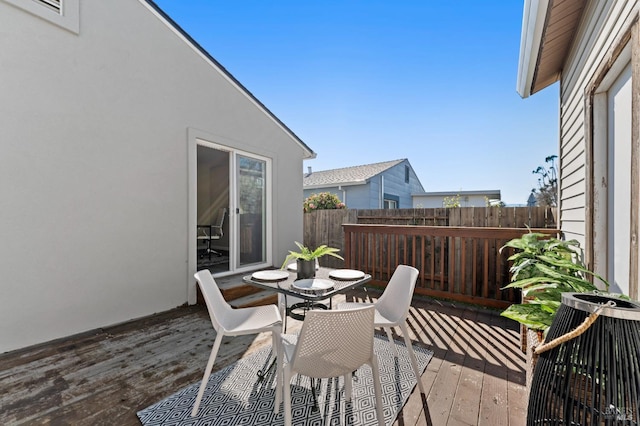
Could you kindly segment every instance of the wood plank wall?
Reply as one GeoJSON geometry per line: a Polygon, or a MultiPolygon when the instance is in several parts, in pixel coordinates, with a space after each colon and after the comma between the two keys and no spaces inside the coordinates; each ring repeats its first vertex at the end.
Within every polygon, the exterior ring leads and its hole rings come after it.
{"type": "MultiPolygon", "coordinates": [[[[415,291],[422,294],[498,308],[503,308],[520,300],[519,292],[512,290],[503,290],[510,278],[508,257],[514,252],[510,247],[500,253],[500,248],[509,240],[520,237],[524,231],[519,228],[383,225],[345,224],[345,267],[362,270],[371,275],[373,284],[384,287],[400,263],[415,266],[420,271],[415,291]]],[[[531,231],[557,236],[559,230],[532,227],[531,231]]]]}
{"type": "MultiPolygon", "coordinates": [[[[343,210],[320,210],[304,214],[304,245],[315,248],[323,244],[338,248],[343,252],[344,246],[344,233],[342,225],[346,223],[358,223],[358,210],[341,209],[343,210]]],[[[344,263],[338,259],[328,256],[324,256],[320,261],[321,266],[336,268],[344,267],[344,263]]]]}
{"type": "MultiPolygon", "coordinates": [[[[360,224],[385,224],[408,225],[443,226],[485,227],[524,228],[556,228],[556,208],[546,207],[462,207],[460,208],[430,208],[371,210],[357,210],[357,222],[350,222],[360,224]]],[[[318,212],[310,212],[314,214],[318,212]]]]}
{"type": "MultiPolygon", "coordinates": [[[[474,227],[514,228],[556,228],[556,209],[547,207],[464,207],[458,208],[385,209],[362,210],[320,210],[304,214],[304,244],[311,247],[315,247],[324,244],[344,250],[344,237],[343,224],[375,224],[398,225],[447,226],[474,227]]],[[[342,267],[343,263],[338,259],[327,257],[320,261],[322,266],[333,267],[342,267]]]]}
{"type": "MultiPolygon", "coordinates": [[[[527,232],[525,228],[556,230],[556,214],[554,208],[527,207],[514,207],[506,208],[494,207],[484,208],[471,207],[465,208],[400,209],[386,210],[321,210],[304,214],[304,244],[313,248],[323,244],[341,249],[341,255],[346,256],[344,224],[373,225],[394,225],[400,228],[408,226],[447,227],[453,232],[433,229],[423,236],[414,238],[407,236],[416,233],[422,235],[423,231],[409,229],[385,232],[385,239],[378,241],[372,236],[351,243],[360,245],[357,251],[369,253],[357,267],[366,269],[373,265],[385,265],[386,271],[373,271],[377,281],[382,282],[389,277],[398,261],[411,264],[411,259],[385,259],[383,254],[395,253],[399,256],[408,253],[423,253],[412,260],[421,267],[422,275],[417,290],[422,289],[426,294],[439,296],[464,295],[462,300],[484,304],[491,299],[502,303],[489,302],[488,306],[501,306],[516,299],[514,294],[505,295],[497,289],[508,283],[507,253],[498,254],[499,248],[509,239],[527,232]],[[497,239],[489,238],[480,228],[502,229],[508,233],[497,239]],[[439,235],[430,235],[433,231],[439,235]]],[[[354,267],[338,259],[326,256],[320,259],[321,266],[337,268],[354,267]]]]}

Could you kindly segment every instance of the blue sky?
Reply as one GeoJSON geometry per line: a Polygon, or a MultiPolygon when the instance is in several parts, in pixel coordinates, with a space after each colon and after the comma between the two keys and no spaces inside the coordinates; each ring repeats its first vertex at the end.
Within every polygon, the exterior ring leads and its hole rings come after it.
{"type": "Polygon", "coordinates": [[[537,178],[531,172],[558,150],[558,84],[523,100],[516,91],[523,0],[449,1],[423,0],[348,1],[320,0],[232,0],[156,0],[157,4],[310,147],[317,153],[317,159],[304,161],[304,172],[309,165],[316,171],[405,158],[409,159],[426,191],[447,191],[501,189],[503,201],[509,204],[525,203],[532,188],[537,187],[537,178]]]}

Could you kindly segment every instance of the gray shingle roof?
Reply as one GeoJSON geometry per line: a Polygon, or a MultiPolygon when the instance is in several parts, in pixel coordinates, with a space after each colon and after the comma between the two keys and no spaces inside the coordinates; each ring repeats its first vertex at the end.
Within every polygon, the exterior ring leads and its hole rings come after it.
{"type": "Polygon", "coordinates": [[[405,159],[396,160],[383,162],[365,165],[355,166],[337,169],[321,171],[314,171],[310,174],[306,173],[303,180],[303,187],[317,187],[339,185],[365,183],[369,179],[400,163],[407,161],[405,159]]]}

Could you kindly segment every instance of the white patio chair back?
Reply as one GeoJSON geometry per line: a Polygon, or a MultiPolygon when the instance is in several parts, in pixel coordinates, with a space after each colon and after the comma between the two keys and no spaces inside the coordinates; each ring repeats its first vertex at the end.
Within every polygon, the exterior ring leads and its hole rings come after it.
{"type": "Polygon", "coordinates": [[[387,285],[385,290],[375,304],[377,312],[392,323],[397,323],[404,322],[408,315],[419,271],[412,266],[404,265],[398,265],[387,285]]]}
{"type": "Polygon", "coordinates": [[[203,270],[198,272],[194,276],[197,281],[206,304],[211,321],[213,326],[216,331],[224,330],[224,324],[228,322],[227,318],[233,317],[233,308],[227,303],[209,270],[203,270]]]}
{"type": "Polygon", "coordinates": [[[422,383],[416,357],[409,336],[409,332],[406,322],[409,312],[412,298],[419,272],[416,268],[408,265],[398,265],[384,291],[375,303],[360,303],[348,302],[338,304],[337,309],[350,309],[362,306],[375,306],[375,315],[374,328],[384,328],[395,357],[399,356],[392,334],[392,327],[400,327],[409,355],[412,367],[421,393],[426,394],[422,383]]]}
{"type": "MultiPolygon", "coordinates": [[[[191,415],[196,416],[219,349],[224,336],[233,336],[271,332],[274,355],[277,356],[278,366],[276,370],[277,378],[277,394],[281,394],[281,377],[278,373],[282,370],[281,337],[282,319],[277,306],[273,305],[234,309],[225,300],[209,270],[201,270],[194,275],[200,288],[210,316],[213,327],[216,331],[216,336],[199,390],[191,415]]],[[[278,412],[279,406],[274,406],[275,412],[278,412]]]]}
{"type": "MultiPolygon", "coordinates": [[[[288,336],[283,336],[286,361],[284,368],[284,402],[285,426],[291,426],[291,410],[290,387],[291,377],[296,373],[317,379],[344,376],[346,400],[350,400],[352,392],[352,373],[364,364],[371,366],[376,402],[376,412],[379,425],[384,425],[384,419],[382,403],[382,395],[377,358],[373,349],[373,324],[375,313],[373,306],[370,306],[341,311],[337,310],[314,310],[308,312],[294,348],[288,342],[288,336]]],[[[276,404],[280,401],[277,397],[276,404]]]]}
{"type": "Polygon", "coordinates": [[[319,378],[338,377],[356,370],[362,365],[370,362],[372,358],[374,333],[372,332],[374,316],[374,309],[363,308],[356,311],[326,311],[314,310],[307,313],[293,356],[291,369],[308,377],[319,378]]]}

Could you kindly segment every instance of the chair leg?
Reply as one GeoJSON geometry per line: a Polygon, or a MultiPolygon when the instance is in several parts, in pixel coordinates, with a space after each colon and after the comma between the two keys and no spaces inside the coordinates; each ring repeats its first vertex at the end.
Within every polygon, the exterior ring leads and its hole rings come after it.
{"type": "MultiPolygon", "coordinates": [[[[312,412],[316,412],[319,411],[319,407],[315,388],[315,379],[310,377],[311,392],[312,394],[313,403],[312,412]]],[[[321,380],[323,379],[318,379],[321,387],[321,380]]]]}
{"type": "Polygon", "coordinates": [[[283,375],[284,382],[283,384],[284,406],[284,426],[291,426],[292,422],[291,403],[290,386],[291,372],[288,365],[284,368],[283,375]]]}
{"type": "Polygon", "coordinates": [[[352,374],[354,373],[348,373],[343,376],[344,380],[345,390],[345,399],[347,402],[352,400],[352,374]]]}
{"type": "Polygon", "coordinates": [[[418,367],[417,360],[413,349],[411,340],[409,338],[408,327],[407,329],[406,322],[400,325],[404,338],[405,344],[407,348],[418,386],[422,394],[426,394],[422,383],[420,373],[418,367]]]}
{"type": "Polygon", "coordinates": [[[382,401],[382,393],[379,374],[379,368],[376,356],[374,354],[369,365],[371,366],[374,385],[374,389],[376,409],[376,415],[378,422],[378,426],[385,426],[385,422],[382,401]]]}
{"type": "Polygon", "coordinates": [[[280,327],[274,327],[272,331],[272,350],[273,354],[276,358],[276,392],[274,409],[274,413],[278,414],[280,406],[282,400],[282,396],[283,386],[282,388],[283,376],[282,369],[283,365],[283,361],[282,340],[280,331],[280,327]]]}
{"type": "Polygon", "coordinates": [[[384,329],[386,333],[394,355],[394,357],[398,358],[399,356],[392,334],[391,328],[389,327],[385,327],[384,329]]]}
{"type": "Polygon", "coordinates": [[[222,340],[223,334],[218,332],[206,367],[205,371],[198,393],[191,415],[192,417],[196,416],[209,378],[222,340]]]}
{"type": "Polygon", "coordinates": [[[287,326],[287,299],[286,294],[278,293],[278,307],[280,314],[281,317],[283,321],[282,326],[282,332],[286,334],[287,326]]]}

